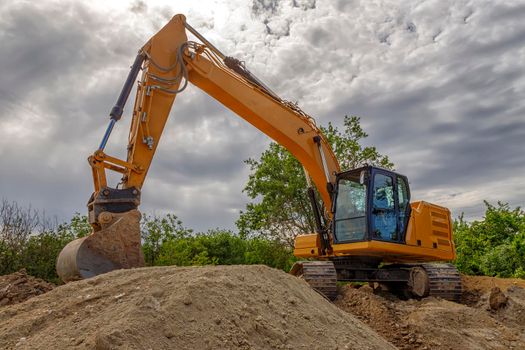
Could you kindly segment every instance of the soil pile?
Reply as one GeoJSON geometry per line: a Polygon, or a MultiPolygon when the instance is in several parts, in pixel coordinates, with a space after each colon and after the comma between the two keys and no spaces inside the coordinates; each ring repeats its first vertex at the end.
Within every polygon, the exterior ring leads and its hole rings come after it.
{"type": "Polygon", "coordinates": [[[348,284],[341,289],[341,293],[335,304],[344,310],[357,316],[400,349],[525,349],[525,281],[484,277],[463,277],[463,302],[459,303],[433,298],[403,301],[388,293],[376,294],[367,285],[357,289],[348,284]]]}
{"type": "Polygon", "coordinates": [[[505,291],[514,287],[518,287],[525,288],[525,279],[507,278],[498,278],[483,276],[462,276],[462,287],[463,285],[462,303],[468,305],[474,305],[478,303],[483,295],[492,291],[493,288],[498,288],[502,291],[505,291]]]}
{"type": "Polygon", "coordinates": [[[0,276],[0,307],[7,305],[10,305],[22,302],[30,298],[47,292],[53,289],[53,285],[43,280],[27,275],[25,268],[15,273],[8,275],[0,276]]]}
{"type": "Polygon", "coordinates": [[[263,266],[182,267],[146,268],[116,271],[87,280],[70,283],[20,304],[0,308],[0,348],[34,349],[68,349],[72,348],[105,349],[354,349],[393,349],[392,345],[355,317],[341,310],[311,289],[304,281],[280,271],[263,266]]]}

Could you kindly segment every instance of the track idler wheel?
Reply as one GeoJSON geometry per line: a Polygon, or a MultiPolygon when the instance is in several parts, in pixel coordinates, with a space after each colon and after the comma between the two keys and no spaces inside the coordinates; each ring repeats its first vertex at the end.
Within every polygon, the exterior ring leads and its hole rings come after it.
{"type": "Polygon", "coordinates": [[[95,231],[88,236],[73,241],[67,244],[59,254],[56,265],[57,274],[65,282],[88,278],[114,270],[144,266],[144,259],[141,248],[140,222],[141,214],[137,209],[124,213],[118,214],[106,212],[101,213],[99,217],[102,226],[100,230],[95,231]]]}
{"type": "Polygon", "coordinates": [[[408,288],[410,292],[413,295],[418,298],[423,298],[429,295],[430,284],[429,279],[427,273],[423,267],[418,266],[410,269],[410,275],[408,283],[408,288]]]}

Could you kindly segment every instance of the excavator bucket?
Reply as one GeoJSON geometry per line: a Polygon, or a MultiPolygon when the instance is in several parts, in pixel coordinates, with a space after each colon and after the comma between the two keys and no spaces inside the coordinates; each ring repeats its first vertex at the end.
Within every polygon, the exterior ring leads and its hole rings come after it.
{"type": "Polygon", "coordinates": [[[106,224],[102,224],[101,229],[92,233],[88,236],[72,241],[63,248],[57,260],[56,269],[60,278],[65,282],[88,278],[117,269],[131,268],[144,266],[144,258],[141,249],[140,222],[141,215],[138,210],[132,210],[121,214],[111,214],[111,220],[106,224]]]}

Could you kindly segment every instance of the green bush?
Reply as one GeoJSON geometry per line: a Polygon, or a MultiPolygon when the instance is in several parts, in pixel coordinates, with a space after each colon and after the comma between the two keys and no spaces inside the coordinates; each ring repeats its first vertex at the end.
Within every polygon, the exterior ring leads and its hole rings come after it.
{"type": "MultiPolygon", "coordinates": [[[[144,215],[141,224],[142,247],[146,264],[150,266],[169,265],[187,266],[198,265],[264,264],[285,270],[289,269],[294,260],[291,249],[279,242],[262,238],[250,238],[242,237],[230,231],[217,229],[202,233],[195,233],[190,229],[184,227],[181,221],[172,213],[161,217],[144,215]]],[[[36,227],[36,225],[18,225],[16,231],[13,225],[2,225],[2,234],[0,238],[0,274],[8,274],[24,268],[32,275],[54,283],[61,283],[55,271],[55,265],[58,255],[65,245],[74,239],[86,236],[92,231],[86,216],[77,213],[69,222],[38,232],[27,232],[19,228],[36,227]]],[[[8,222],[18,222],[22,215],[8,222]]]]}
{"type": "MultiPolygon", "coordinates": [[[[196,233],[185,227],[175,215],[170,214],[160,217],[144,215],[141,225],[142,243],[146,264],[150,266],[167,265],[190,266],[194,265],[241,264],[263,264],[287,271],[296,260],[289,245],[279,240],[266,238],[262,236],[242,236],[230,231],[217,229],[202,233],[196,233]]],[[[461,215],[454,223],[454,235],[457,253],[455,263],[460,271],[467,274],[525,278],[525,213],[519,208],[511,209],[508,204],[499,203],[494,206],[486,202],[486,212],[482,221],[466,222],[461,215]]],[[[0,274],[8,274],[24,268],[32,275],[56,283],[60,282],[54,268],[58,254],[67,243],[76,238],[85,236],[92,231],[86,217],[77,213],[69,222],[53,227],[43,221],[30,208],[24,209],[5,201],[0,203],[0,274]]]]}
{"type": "Polygon", "coordinates": [[[280,242],[267,240],[263,238],[255,238],[247,240],[248,248],[244,256],[245,259],[244,264],[262,264],[288,271],[296,260],[291,249],[284,245],[280,242]]]}
{"type": "Polygon", "coordinates": [[[41,278],[56,284],[60,283],[60,282],[55,269],[56,260],[60,252],[67,243],[74,239],[74,236],[63,231],[48,231],[30,237],[25,246],[20,261],[21,265],[25,268],[30,275],[41,278]]]}
{"type": "Polygon", "coordinates": [[[486,211],[483,220],[474,221],[470,223],[466,222],[461,215],[454,223],[454,234],[457,256],[455,263],[459,270],[466,274],[505,277],[525,277],[525,214],[519,207],[512,210],[508,204],[498,202],[496,206],[486,202],[486,211]]]}
{"type": "Polygon", "coordinates": [[[154,250],[156,254],[154,258],[152,254],[148,253],[147,265],[176,265],[180,266],[203,265],[264,264],[269,266],[286,270],[290,268],[294,260],[292,252],[285,244],[279,242],[257,237],[253,238],[242,237],[230,231],[217,229],[202,233],[194,234],[187,231],[180,235],[164,234],[157,235],[158,230],[153,230],[156,238],[152,241],[149,237],[145,237],[149,243],[143,245],[145,254],[154,250]]]}
{"type": "Polygon", "coordinates": [[[144,214],[142,219],[141,226],[142,247],[146,264],[151,265],[169,265],[170,258],[177,261],[186,261],[182,257],[185,253],[177,257],[169,257],[163,256],[169,253],[167,250],[167,245],[171,245],[173,241],[183,238],[188,237],[192,234],[192,230],[185,228],[180,220],[174,214],[168,214],[163,217],[151,216],[144,214]]]}

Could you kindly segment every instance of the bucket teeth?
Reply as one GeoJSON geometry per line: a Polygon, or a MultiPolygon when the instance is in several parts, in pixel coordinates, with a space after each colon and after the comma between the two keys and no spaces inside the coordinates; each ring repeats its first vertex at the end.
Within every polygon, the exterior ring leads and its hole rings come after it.
{"type": "Polygon", "coordinates": [[[144,260],[141,248],[140,223],[141,213],[137,210],[132,210],[128,212],[119,214],[111,213],[111,218],[104,224],[100,230],[94,232],[88,236],[70,242],[61,252],[57,260],[57,273],[64,282],[82,279],[91,277],[117,269],[130,268],[144,266],[144,260]]]}

